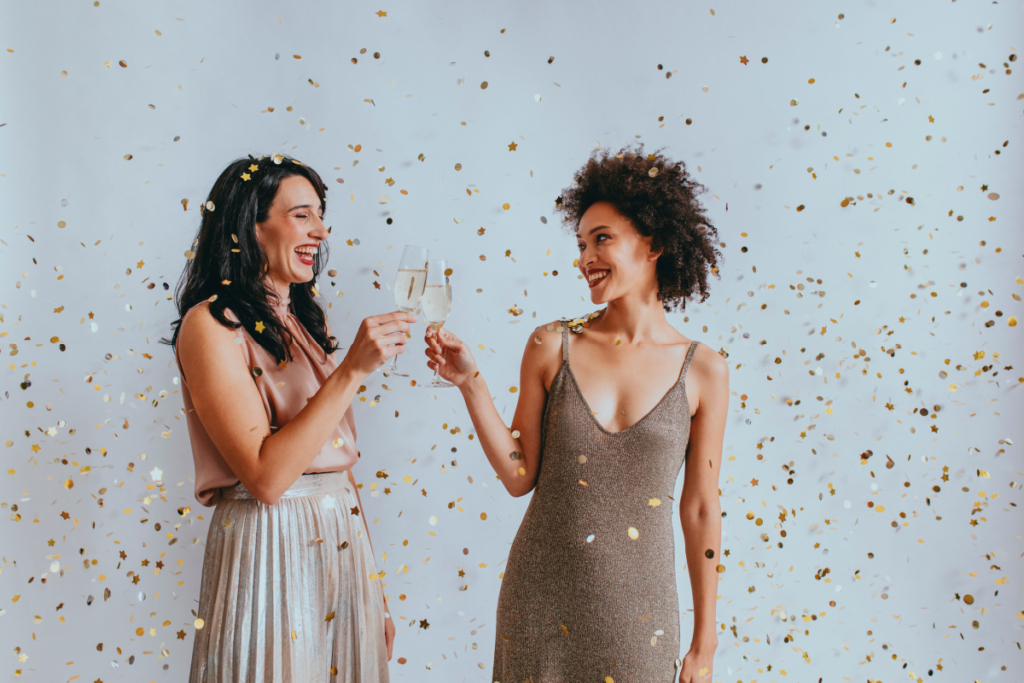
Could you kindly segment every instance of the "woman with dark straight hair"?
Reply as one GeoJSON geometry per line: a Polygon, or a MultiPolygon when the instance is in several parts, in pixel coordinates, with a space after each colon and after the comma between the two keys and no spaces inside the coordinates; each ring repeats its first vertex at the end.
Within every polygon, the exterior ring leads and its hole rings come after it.
{"type": "Polygon", "coordinates": [[[530,334],[522,360],[518,402],[510,431],[499,415],[467,344],[447,330],[427,332],[429,367],[460,388],[487,459],[513,497],[534,492],[510,550],[498,599],[492,681],[504,683],[523,681],[685,683],[711,680],[713,655],[717,647],[715,611],[720,555],[721,515],[718,484],[728,404],[728,365],[723,355],[673,329],[664,315],[697,294],[706,300],[708,274],[717,272],[716,231],[696,197],[703,188],[687,175],[684,164],[645,152],[642,146],[594,154],[555,203],[578,243],[580,273],[600,311],[539,327],[530,334]],[[674,484],[685,462],[684,487],[678,504],[693,595],[693,630],[688,652],[680,659],[680,616],[676,586],[672,521],[674,484]]]}
{"type": "Polygon", "coordinates": [[[359,459],[351,401],[364,378],[393,356],[403,352],[413,315],[397,311],[364,319],[341,362],[314,284],[327,260],[326,187],[314,169],[283,155],[235,160],[222,172],[201,209],[201,223],[175,296],[179,315],[171,340],[182,381],[182,392],[195,467],[195,496],[203,506],[214,506],[204,556],[190,682],[278,681],[283,682],[386,683],[395,629],[389,614],[351,466],[359,459]]]}

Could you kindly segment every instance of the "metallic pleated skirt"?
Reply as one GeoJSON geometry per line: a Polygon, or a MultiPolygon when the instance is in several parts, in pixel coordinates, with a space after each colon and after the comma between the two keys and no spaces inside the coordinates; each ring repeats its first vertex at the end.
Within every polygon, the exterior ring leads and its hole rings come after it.
{"type": "Polygon", "coordinates": [[[216,505],[210,524],[204,557],[198,614],[203,623],[196,631],[189,683],[279,682],[284,683],[387,683],[389,679],[382,588],[356,494],[345,471],[302,475],[272,506],[259,502],[241,483],[222,489],[223,499],[216,505]]]}

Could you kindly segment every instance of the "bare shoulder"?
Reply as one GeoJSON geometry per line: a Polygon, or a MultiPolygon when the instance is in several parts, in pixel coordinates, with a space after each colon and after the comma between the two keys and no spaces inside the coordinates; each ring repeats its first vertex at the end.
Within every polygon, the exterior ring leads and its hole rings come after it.
{"type": "Polygon", "coordinates": [[[728,362],[721,354],[703,342],[698,343],[691,361],[691,371],[695,370],[710,380],[716,380],[720,381],[728,378],[729,371],[728,362]]]}
{"type": "Polygon", "coordinates": [[[523,357],[523,371],[532,373],[539,378],[546,389],[557,372],[561,362],[562,321],[557,320],[537,327],[529,335],[523,357]]]}
{"type": "MultiPolygon", "coordinates": [[[[208,350],[211,346],[220,347],[235,346],[234,338],[238,335],[238,331],[223,324],[215,318],[209,309],[209,301],[203,301],[190,308],[183,317],[181,322],[178,342],[182,356],[190,356],[194,353],[208,350]]],[[[229,321],[235,317],[229,311],[225,309],[229,321]]]]}
{"type": "Polygon", "coordinates": [[[700,411],[702,407],[710,409],[715,405],[721,406],[728,403],[729,381],[729,370],[728,361],[718,352],[702,342],[697,345],[688,371],[688,375],[696,375],[697,393],[697,410],[700,411]]]}

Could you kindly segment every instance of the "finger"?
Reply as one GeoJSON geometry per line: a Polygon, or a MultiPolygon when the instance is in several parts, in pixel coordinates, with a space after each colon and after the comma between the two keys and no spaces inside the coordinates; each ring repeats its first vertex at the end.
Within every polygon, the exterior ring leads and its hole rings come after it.
{"type": "Polygon", "coordinates": [[[393,335],[400,332],[405,333],[410,331],[409,323],[402,321],[390,321],[376,326],[371,333],[371,338],[379,338],[383,336],[393,335]]]}
{"type": "Polygon", "coordinates": [[[408,313],[401,311],[396,311],[388,313],[380,314],[367,318],[366,321],[370,326],[380,326],[395,321],[400,321],[409,323],[416,322],[417,318],[414,314],[408,313]]]}

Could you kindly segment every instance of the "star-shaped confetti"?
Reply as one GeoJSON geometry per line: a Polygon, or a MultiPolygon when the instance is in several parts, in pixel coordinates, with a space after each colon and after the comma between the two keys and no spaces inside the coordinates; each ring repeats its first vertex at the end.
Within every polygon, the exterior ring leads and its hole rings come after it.
{"type": "Polygon", "coordinates": [[[256,332],[261,333],[266,329],[264,323],[263,325],[262,321],[257,321],[255,327],[256,332]]]}
{"type": "Polygon", "coordinates": [[[517,149],[517,145],[513,140],[508,146],[509,151],[514,151],[517,149]]]}

